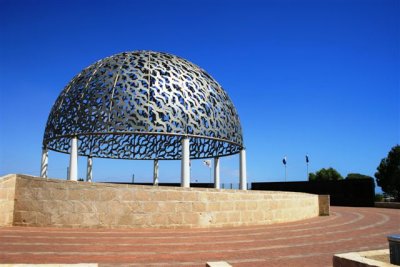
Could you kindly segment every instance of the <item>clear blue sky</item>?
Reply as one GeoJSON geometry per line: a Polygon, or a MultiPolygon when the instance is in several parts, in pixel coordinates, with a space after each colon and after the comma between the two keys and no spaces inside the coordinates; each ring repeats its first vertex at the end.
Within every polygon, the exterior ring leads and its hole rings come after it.
{"type": "MultiPolygon", "coordinates": [[[[247,0],[233,1],[32,1],[0,0],[0,175],[11,173],[39,174],[41,144],[46,120],[55,99],[71,78],[87,66],[100,59],[116,53],[143,49],[167,52],[183,57],[205,69],[223,86],[233,100],[241,118],[248,158],[248,181],[279,181],[284,179],[283,156],[288,156],[288,180],[306,180],[305,153],[310,155],[310,172],[325,167],[335,167],[344,177],[351,171],[373,176],[380,161],[394,145],[400,143],[399,115],[400,97],[399,93],[400,53],[400,0],[256,1],[247,0]]],[[[152,163],[148,161],[134,161],[94,159],[94,178],[98,181],[129,181],[133,172],[139,181],[150,181],[152,176],[152,163]]],[[[68,155],[49,152],[49,177],[65,178],[68,155]]],[[[238,156],[222,158],[221,174],[223,182],[238,182],[238,156]]],[[[180,181],[180,163],[176,161],[160,163],[160,181],[180,181]]],[[[192,178],[207,182],[210,172],[198,160],[192,166],[192,178]]],[[[79,174],[85,176],[85,159],[80,159],[79,174]]]]}

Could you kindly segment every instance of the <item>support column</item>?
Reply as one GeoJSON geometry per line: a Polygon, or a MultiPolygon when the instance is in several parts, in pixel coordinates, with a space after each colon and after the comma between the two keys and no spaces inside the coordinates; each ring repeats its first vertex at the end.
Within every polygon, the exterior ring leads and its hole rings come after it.
{"type": "Polygon", "coordinates": [[[70,158],[69,175],[68,179],[73,181],[77,181],[78,177],[78,155],[77,142],[77,138],[76,136],[71,139],[71,147],[70,158]]]}
{"type": "Polygon", "coordinates": [[[93,160],[91,156],[88,156],[87,159],[87,167],[86,182],[92,182],[93,176],[92,174],[93,160]]]}
{"type": "Polygon", "coordinates": [[[181,187],[190,187],[190,141],[188,137],[184,137],[182,140],[182,150],[181,169],[181,187]]]}
{"type": "Polygon", "coordinates": [[[240,151],[240,189],[243,190],[247,190],[247,182],[246,165],[246,152],[244,148],[240,151]]]}
{"type": "Polygon", "coordinates": [[[158,159],[156,159],[154,160],[153,175],[153,185],[157,186],[159,182],[159,174],[158,176],[159,170],[158,172],[159,168],[159,164],[158,159]]]}
{"type": "Polygon", "coordinates": [[[220,174],[219,157],[215,157],[217,158],[214,158],[214,188],[216,189],[220,189],[220,174]]]}
{"type": "Polygon", "coordinates": [[[48,164],[48,152],[47,148],[43,147],[42,149],[41,166],[40,173],[40,177],[45,178],[47,178],[48,164]]]}

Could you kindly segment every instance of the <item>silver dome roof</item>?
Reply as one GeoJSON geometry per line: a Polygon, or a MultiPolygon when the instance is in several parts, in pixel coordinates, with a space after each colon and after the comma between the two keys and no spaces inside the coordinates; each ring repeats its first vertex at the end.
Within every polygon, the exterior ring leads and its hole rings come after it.
{"type": "Polygon", "coordinates": [[[79,141],[78,148],[79,155],[108,158],[133,159],[181,159],[181,139],[185,136],[190,137],[190,158],[204,158],[231,155],[239,152],[243,145],[242,130],[237,112],[228,95],[216,81],[202,69],[186,60],[170,54],[148,51],[134,51],[121,53],[102,59],[86,68],[71,80],[58,97],[48,118],[43,141],[43,145],[49,149],[61,152],[68,153],[70,148],[70,137],[77,136],[79,141]]]}

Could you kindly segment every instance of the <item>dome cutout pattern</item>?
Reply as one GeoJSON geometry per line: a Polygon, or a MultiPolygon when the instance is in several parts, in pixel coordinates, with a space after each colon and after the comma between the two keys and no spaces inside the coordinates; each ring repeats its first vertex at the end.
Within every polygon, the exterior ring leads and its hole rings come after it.
{"type": "Polygon", "coordinates": [[[216,81],[202,69],[186,60],[170,54],[148,51],[123,52],[103,59],[86,68],[70,81],[61,93],[53,106],[47,122],[43,142],[44,147],[61,152],[68,153],[70,149],[70,137],[77,136],[79,141],[78,150],[79,155],[106,158],[133,159],[181,159],[181,139],[186,136],[190,137],[190,159],[205,158],[237,154],[243,146],[242,132],[238,114],[228,95],[216,81]]]}

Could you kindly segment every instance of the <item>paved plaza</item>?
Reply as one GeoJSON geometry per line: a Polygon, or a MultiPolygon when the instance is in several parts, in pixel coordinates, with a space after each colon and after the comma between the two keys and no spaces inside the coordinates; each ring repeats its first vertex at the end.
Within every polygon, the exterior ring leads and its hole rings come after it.
{"type": "Polygon", "coordinates": [[[235,266],[331,266],[333,254],[354,251],[362,251],[388,248],[387,235],[400,232],[400,209],[331,207],[331,216],[315,218],[297,222],[261,226],[208,229],[186,229],[182,230],[160,229],[87,229],[12,227],[0,228],[0,263],[98,263],[102,266],[204,266],[207,261],[225,261],[235,266]]]}

